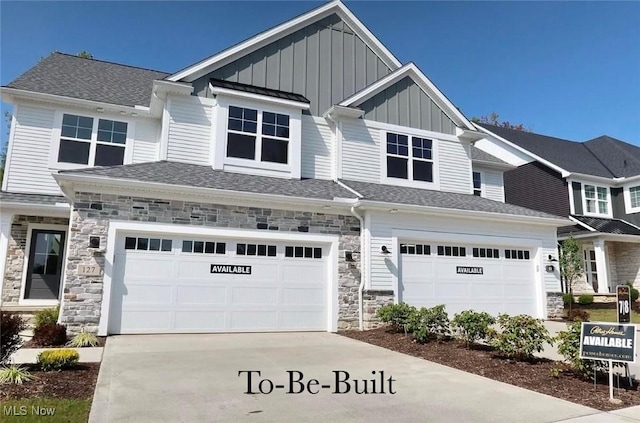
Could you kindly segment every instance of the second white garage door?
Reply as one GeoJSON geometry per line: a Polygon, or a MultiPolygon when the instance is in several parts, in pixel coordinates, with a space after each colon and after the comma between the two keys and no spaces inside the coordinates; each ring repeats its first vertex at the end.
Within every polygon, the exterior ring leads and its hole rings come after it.
{"type": "Polygon", "coordinates": [[[501,313],[518,314],[527,314],[538,318],[534,258],[534,250],[520,247],[438,243],[426,242],[401,243],[401,276],[399,280],[400,300],[411,305],[429,307],[444,303],[451,318],[454,313],[469,309],[488,312],[494,315],[501,313]]]}
{"type": "Polygon", "coordinates": [[[161,333],[326,330],[328,325],[327,284],[327,263],[328,247],[321,245],[264,241],[241,241],[222,239],[131,234],[120,237],[117,242],[112,288],[109,333],[161,333]]]}

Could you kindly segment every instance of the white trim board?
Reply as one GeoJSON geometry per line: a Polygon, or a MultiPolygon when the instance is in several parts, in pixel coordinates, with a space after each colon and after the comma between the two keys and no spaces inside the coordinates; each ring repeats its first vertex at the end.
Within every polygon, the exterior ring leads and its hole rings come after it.
{"type": "Polygon", "coordinates": [[[183,80],[190,82],[231,62],[243,55],[248,54],[274,41],[335,13],[342,18],[357,35],[361,37],[364,43],[375,52],[386,65],[393,69],[398,69],[402,65],[393,55],[340,0],[335,0],[328,3],[257,35],[217,54],[201,61],[167,77],[166,80],[173,81],[183,80]]]}
{"type": "Polygon", "coordinates": [[[338,270],[339,236],[320,234],[260,231],[244,229],[211,228],[207,227],[174,225],[146,222],[129,222],[111,221],[109,226],[105,256],[103,282],[103,292],[98,332],[98,336],[106,336],[108,331],[111,296],[117,240],[122,233],[137,233],[146,234],[151,233],[177,235],[193,235],[199,237],[221,237],[235,239],[255,239],[279,241],[290,241],[323,243],[330,245],[330,253],[328,259],[328,281],[329,285],[327,292],[329,296],[328,303],[327,332],[336,332],[338,321],[338,270]]]}

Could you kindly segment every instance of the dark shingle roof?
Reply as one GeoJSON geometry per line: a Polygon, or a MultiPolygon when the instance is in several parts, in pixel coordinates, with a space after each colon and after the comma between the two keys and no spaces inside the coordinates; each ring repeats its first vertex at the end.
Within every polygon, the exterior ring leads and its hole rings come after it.
{"type": "Polygon", "coordinates": [[[471,152],[472,160],[475,161],[492,163],[504,165],[508,165],[509,164],[496,157],[488,153],[481,150],[474,146],[471,146],[471,152]]]}
{"type": "Polygon", "coordinates": [[[59,172],[66,174],[103,176],[116,179],[122,179],[185,186],[265,194],[270,194],[313,199],[354,198],[353,193],[330,180],[308,179],[298,180],[234,173],[214,170],[209,166],[163,161],[120,166],[102,167],[65,171],[59,172]]]}
{"type": "Polygon", "coordinates": [[[569,226],[564,226],[557,229],[557,234],[559,237],[573,235],[579,235],[587,233],[591,233],[592,232],[588,230],[582,226],[578,225],[571,225],[569,226]]]}
{"type": "Polygon", "coordinates": [[[54,205],[58,203],[68,203],[68,200],[63,196],[61,196],[38,194],[16,193],[3,191],[0,191],[0,203],[22,203],[27,204],[50,205],[54,205]]]}
{"type": "Polygon", "coordinates": [[[536,217],[557,218],[561,217],[538,211],[500,202],[468,194],[461,194],[415,188],[351,181],[342,181],[347,185],[363,195],[365,200],[399,204],[415,205],[450,209],[474,211],[536,217]]]}
{"type": "Polygon", "coordinates": [[[294,93],[261,87],[235,82],[211,78],[210,83],[215,87],[225,88],[249,93],[262,95],[276,98],[306,103],[311,103],[308,99],[302,95],[294,93]]]}
{"type": "Polygon", "coordinates": [[[56,52],[38,62],[35,66],[8,84],[7,87],[29,91],[128,106],[138,105],[149,106],[153,81],[165,78],[169,74],[162,72],[97,60],[81,58],[76,56],[56,52]]]}
{"type": "Polygon", "coordinates": [[[622,220],[618,219],[599,218],[584,216],[572,216],[576,219],[599,232],[613,234],[636,235],[640,236],[640,229],[622,220]]]}
{"type": "Polygon", "coordinates": [[[582,143],[538,134],[485,124],[479,124],[484,128],[538,156],[568,171],[585,174],[610,178],[617,177],[628,177],[640,174],[640,148],[610,137],[604,136],[582,143]]]}

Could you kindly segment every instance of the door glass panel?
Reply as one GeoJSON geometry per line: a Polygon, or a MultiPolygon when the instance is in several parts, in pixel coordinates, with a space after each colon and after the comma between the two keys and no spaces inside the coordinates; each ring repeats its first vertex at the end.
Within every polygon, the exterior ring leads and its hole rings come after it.
{"type": "Polygon", "coordinates": [[[28,269],[26,277],[25,295],[25,299],[58,299],[59,293],[61,272],[63,261],[62,254],[64,250],[64,233],[57,231],[47,231],[34,229],[31,236],[30,243],[28,261],[28,269]]]}

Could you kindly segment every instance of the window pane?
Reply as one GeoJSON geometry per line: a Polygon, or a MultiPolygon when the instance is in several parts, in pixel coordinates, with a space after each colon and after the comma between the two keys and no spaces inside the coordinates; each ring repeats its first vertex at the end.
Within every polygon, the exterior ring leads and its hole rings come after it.
{"type": "Polygon", "coordinates": [[[84,139],[89,140],[91,139],[92,131],[89,127],[89,129],[82,128],[78,128],[77,135],[76,137],[80,139],[84,139]]]}
{"type": "Polygon", "coordinates": [[[237,248],[236,253],[238,255],[245,255],[246,253],[246,244],[237,244],[237,248]]]}
{"type": "Polygon", "coordinates": [[[276,134],[276,129],[275,125],[265,124],[263,124],[263,128],[262,131],[263,135],[271,136],[275,136],[276,134]]]}
{"type": "Polygon", "coordinates": [[[274,124],[275,126],[276,120],[276,114],[271,112],[264,112],[263,115],[263,122],[266,123],[274,124]]]}
{"type": "Polygon", "coordinates": [[[276,129],[276,136],[283,138],[289,138],[289,128],[287,127],[281,126],[277,126],[276,129]]]}
{"type": "Polygon", "coordinates": [[[473,172],[473,188],[476,189],[481,189],[481,173],[479,172],[473,172]]]}
{"type": "Polygon", "coordinates": [[[244,109],[244,119],[247,120],[256,122],[257,120],[257,110],[253,109],[244,109]]]}
{"type": "Polygon", "coordinates": [[[235,119],[231,119],[231,117],[228,122],[228,129],[231,130],[242,131],[242,120],[235,119]]]}
{"type": "Polygon", "coordinates": [[[258,132],[257,131],[257,123],[250,121],[244,121],[243,124],[243,129],[242,127],[243,132],[254,133],[258,132]]]}
{"type": "Polygon", "coordinates": [[[88,164],[89,158],[90,143],[78,141],[62,140],[61,139],[58,157],[58,162],[82,164],[88,164]]]}
{"type": "Polygon", "coordinates": [[[287,164],[288,160],[288,142],[267,138],[263,138],[262,143],[262,155],[261,160],[265,162],[270,162],[287,164]]]}
{"type": "Polygon", "coordinates": [[[216,254],[225,254],[226,252],[226,243],[225,243],[220,242],[216,243],[216,254]]]}
{"type": "Polygon", "coordinates": [[[75,115],[64,114],[63,116],[62,125],[66,125],[70,126],[77,127],[79,117],[75,115]]]}
{"type": "Polygon", "coordinates": [[[629,190],[630,192],[631,206],[635,208],[640,206],[640,186],[636,186],[638,187],[633,187],[629,190]]]}
{"type": "Polygon", "coordinates": [[[598,199],[602,200],[606,200],[607,198],[607,189],[602,187],[598,187],[597,189],[598,199]]]}
{"type": "Polygon", "coordinates": [[[125,249],[135,249],[136,243],[136,238],[134,237],[126,237],[125,240],[125,249]]]}
{"type": "Polygon", "coordinates": [[[595,187],[591,185],[585,185],[585,197],[588,198],[595,198],[595,187]]]}
{"type": "Polygon", "coordinates": [[[194,253],[203,253],[204,251],[204,242],[200,241],[194,241],[193,248],[194,253]]]}
{"type": "Polygon", "coordinates": [[[304,248],[302,247],[295,247],[295,257],[304,257],[304,248]]]}
{"type": "Polygon", "coordinates": [[[248,244],[247,247],[247,255],[251,255],[252,256],[256,255],[257,251],[256,244],[248,244]]]}
{"type": "Polygon", "coordinates": [[[59,257],[56,255],[47,255],[46,258],[46,262],[45,271],[47,275],[54,275],[57,273],[58,265],[58,261],[59,257]]]}
{"type": "Polygon", "coordinates": [[[124,158],[125,148],[119,146],[96,144],[95,166],[105,166],[122,165],[124,158]]]}
{"type": "Polygon", "coordinates": [[[433,180],[433,176],[432,171],[433,163],[419,160],[413,160],[413,180],[432,182],[433,180]]]}
{"type": "Polygon", "coordinates": [[[229,106],[229,116],[232,117],[242,119],[243,115],[243,109],[235,106],[229,106]]]}
{"type": "Polygon", "coordinates": [[[114,123],[115,122],[110,120],[100,119],[99,122],[98,126],[98,130],[106,131],[109,132],[113,130],[114,123]]]}
{"type": "Polygon", "coordinates": [[[182,248],[182,252],[186,252],[191,253],[192,251],[193,246],[192,245],[192,241],[183,241],[182,248]]]}
{"type": "Polygon", "coordinates": [[[408,159],[393,157],[387,157],[387,176],[397,178],[408,179],[408,159]]]}
{"type": "Polygon", "coordinates": [[[313,256],[313,249],[310,247],[305,247],[305,251],[304,256],[306,258],[312,258],[313,256]]]}
{"type": "Polygon", "coordinates": [[[64,137],[69,137],[74,138],[76,137],[77,129],[75,126],[69,126],[63,125],[61,129],[61,136],[64,137]]]}
{"type": "Polygon", "coordinates": [[[160,239],[150,239],[149,244],[149,250],[154,251],[159,251],[160,249],[160,239]]]}
{"type": "Polygon", "coordinates": [[[126,144],[126,133],[114,132],[112,138],[112,143],[119,144],[126,144]]]}
{"type": "Polygon", "coordinates": [[[269,245],[268,248],[268,256],[273,257],[277,256],[276,255],[276,246],[274,245],[269,245]]]}
{"type": "Polygon", "coordinates": [[[88,129],[92,129],[93,125],[93,118],[89,117],[78,116],[78,127],[81,128],[88,129]]]}
{"type": "Polygon", "coordinates": [[[322,248],[314,248],[314,258],[318,259],[322,258],[322,248]]]}
{"type": "Polygon", "coordinates": [[[280,126],[284,126],[288,127],[289,125],[289,115],[279,114],[277,116],[277,124],[280,126]]]}
{"type": "Polygon", "coordinates": [[[603,214],[607,214],[608,213],[608,209],[607,202],[602,202],[601,200],[598,204],[599,209],[599,213],[603,214]]]}
{"type": "Polygon", "coordinates": [[[258,245],[258,255],[261,256],[266,256],[267,254],[267,246],[265,245],[258,245]]]}
{"type": "Polygon", "coordinates": [[[293,247],[289,246],[285,247],[285,257],[293,257],[293,247]]]}
{"type": "Polygon", "coordinates": [[[228,136],[227,153],[227,157],[232,157],[248,159],[254,160],[255,156],[255,136],[245,135],[241,134],[229,133],[228,136]]]}
{"type": "Polygon", "coordinates": [[[171,251],[172,247],[172,240],[167,240],[163,239],[161,245],[161,250],[164,251],[171,251]]]}
{"type": "Polygon", "coordinates": [[[148,239],[146,238],[138,238],[137,246],[137,250],[147,250],[148,248],[148,239]]]}
{"type": "Polygon", "coordinates": [[[206,242],[205,245],[205,253],[212,254],[215,252],[215,243],[213,242],[206,242]]]}
{"type": "Polygon", "coordinates": [[[125,133],[127,132],[128,124],[125,122],[114,121],[113,124],[113,131],[119,133],[125,133]]]}
{"type": "Polygon", "coordinates": [[[100,141],[107,142],[111,142],[111,137],[112,133],[107,131],[99,130],[97,136],[97,140],[100,141]]]}

